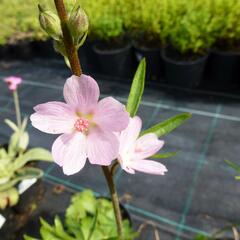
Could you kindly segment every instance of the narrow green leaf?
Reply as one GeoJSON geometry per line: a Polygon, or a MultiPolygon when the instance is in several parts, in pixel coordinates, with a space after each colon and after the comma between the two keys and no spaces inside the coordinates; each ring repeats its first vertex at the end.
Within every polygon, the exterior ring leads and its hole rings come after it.
{"type": "Polygon", "coordinates": [[[14,131],[18,131],[18,128],[16,124],[12,121],[8,119],[5,119],[4,122],[14,131]]]}
{"type": "Polygon", "coordinates": [[[145,85],[146,66],[146,62],[145,58],[143,59],[142,59],[138,67],[136,72],[132,83],[130,92],[127,103],[127,107],[126,108],[128,112],[129,112],[131,117],[134,117],[136,114],[139,107],[144,89],[145,85]]]}
{"type": "Polygon", "coordinates": [[[39,178],[43,176],[43,171],[39,169],[30,167],[26,167],[19,170],[18,171],[16,175],[16,176],[12,177],[14,178],[4,184],[1,184],[0,187],[0,192],[3,191],[4,191],[14,186],[19,182],[26,179],[39,178]]]}
{"type": "Polygon", "coordinates": [[[233,162],[229,160],[225,160],[225,161],[229,166],[235,170],[235,171],[240,172],[240,166],[233,162]]]}
{"type": "Polygon", "coordinates": [[[21,155],[15,160],[14,165],[14,169],[16,170],[22,167],[27,163],[30,161],[52,161],[52,157],[51,153],[47,150],[43,148],[34,148],[27,151],[27,152],[22,155],[21,155]]]}
{"type": "Polygon", "coordinates": [[[89,234],[87,238],[87,240],[91,240],[93,234],[95,229],[96,229],[97,220],[98,216],[98,208],[97,206],[96,210],[93,220],[92,225],[90,229],[89,234]]]}
{"type": "Polygon", "coordinates": [[[25,130],[27,126],[28,119],[26,116],[23,120],[21,127],[21,132],[23,133],[25,130]]]}
{"type": "Polygon", "coordinates": [[[37,238],[33,238],[29,236],[25,235],[24,236],[24,240],[39,240],[37,238]]]}
{"type": "Polygon", "coordinates": [[[170,152],[164,153],[156,154],[150,157],[153,158],[157,158],[155,159],[164,158],[168,158],[176,156],[179,152],[180,151],[175,152],[170,152]]]}
{"type": "Polygon", "coordinates": [[[181,125],[192,116],[191,115],[190,113],[183,113],[178,115],[177,115],[160,123],[157,124],[142,132],[141,135],[144,135],[148,133],[154,133],[159,137],[165,135],[169,133],[173,130],[181,125]]]}

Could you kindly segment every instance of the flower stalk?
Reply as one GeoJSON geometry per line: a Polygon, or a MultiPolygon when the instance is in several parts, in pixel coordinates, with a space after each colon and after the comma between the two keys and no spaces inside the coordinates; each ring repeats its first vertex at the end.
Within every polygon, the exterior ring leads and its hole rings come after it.
{"type": "Polygon", "coordinates": [[[20,108],[19,99],[18,95],[17,90],[14,90],[13,92],[13,96],[15,108],[16,115],[17,125],[19,128],[20,130],[21,124],[21,113],[20,108]]]}
{"type": "MultiPolygon", "coordinates": [[[[82,73],[82,71],[79,58],[78,57],[77,49],[74,44],[68,24],[69,19],[67,14],[63,0],[54,0],[57,11],[61,22],[61,26],[63,34],[63,40],[64,44],[73,74],[79,77],[82,73]]],[[[102,166],[103,171],[108,185],[111,196],[113,206],[114,210],[117,227],[118,234],[120,239],[123,239],[123,228],[121,212],[119,203],[119,199],[117,193],[113,178],[113,174],[111,172],[110,168],[106,166],[102,166]]]]}
{"type": "Polygon", "coordinates": [[[75,46],[72,38],[71,33],[68,26],[68,17],[63,0],[54,0],[58,15],[61,22],[61,26],[63,35],[63,40],[67,55],[68,59],[70,63],[71,69],[74,75],[79,76],[82,74],[82,71],[80,63],[78,56],[77,48],[75,46]]]}
{"type": "Polygon", "coordinates": [[[123,227],[122,218],[119,201],[118,195],[116,189],[113,178],[113,176],[111,173],[111,171],[108,166],[102,166],[102,169],[104,173],[105,178],[106,178],[109,189],[111,196],[113,206],[115,215],[116,221],[117,226],[118,234],[121,240],[123,237],[123,227]]]}

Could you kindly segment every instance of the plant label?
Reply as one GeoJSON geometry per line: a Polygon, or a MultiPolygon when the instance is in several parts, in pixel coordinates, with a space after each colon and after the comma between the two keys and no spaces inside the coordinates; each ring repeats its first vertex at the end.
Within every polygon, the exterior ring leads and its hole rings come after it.
{"type": "Polygon", "coordinates": [[[5,217],[3,217],[0,213],[0,230],[6,221],[5,217]]]}
{"type": "Polygon", "coordinates": [[[35,182],[36,184],[37,178],[33,178],[31,179],[27,179],[22,181],[18,186],[18,188],[19,194],[23,194],[27,189],[29,189],[35,182]]]}

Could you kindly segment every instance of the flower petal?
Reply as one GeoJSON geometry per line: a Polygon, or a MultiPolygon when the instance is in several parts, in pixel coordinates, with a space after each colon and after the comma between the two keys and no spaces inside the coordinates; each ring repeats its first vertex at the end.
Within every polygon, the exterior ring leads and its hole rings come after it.
{"type": "Polygon", "coordinates": [[[40,104],[34,107],[35,112],[37,113],[32,114],[30,118],[33,126],[38,129],[44,132],[52,134],[70,133],[73,130],[75,121],[77,117],[72,110],[71,107],[64,103],[60,102],[46,102],[48,103],[40,104]]]}
{"type": "Polygon", "coordinates": [[[141,172],[157,175],[164,175],[166,171],[167,173],[167,168],[162,164],[158,162],[150,160],[134,160],[129,163],[129,167],[141,172]]]}
{"type": "Polygon", "coordinates": [[[99,102],[95,111],[93,120],[101,129],[111,131],[120,131],[124,130],[127,126],[129,121],[129,115],[125,108],[125,106],[118,101],[111,97],[106,97],[108,98],[105,98],[100,101],[99,102]]]}
{"type": "Polygon", "coordinates": [[[163,146],[164,145],[164,141],[158,139],[156,134],[152,133],[150,133],[144,135],[138,139],[137,139],[135,147],[134,159],[144,159],[153,155],[159,151],[163,146]]]}
{"type": "Polygon", "coordinates": [[[86,152],[86,137],[84,134],[80,133],[76,133],[74,134],[64,134],[58,137],[53,144],[52,149],[52,153],[54,161],[60,166],[63,167],[63,171],[65,175],[70,175],[74,174],[78,172],[84,167],[86,160],[87,157],[86,152]]]}
{"type": "Polygon", "coordinates": [[[136,142],[138,135],[139,137],[140,130],[141,132],[142,123],[141,119],[137,116],[133,117],[135,118],[130,118],[129,123],[126,129],[122,131],[119,140],[120,140],[120,144],[119,151],[120,155],[124,155],[124,153],[130,150],[133,152],[134,150],[135,140],[136,142]]]}
{"type": "Polygon", "coordinates": [[[78,111],[82,113],[87,114],[94,110],[94,109],[97,104],[99,97],[100,93],[99,88],[97,83],[94,79],[89,76],[83,74],[79,77],[75,76],[74,75],[67,79],[66,84],[65,82],[63,94],[64,94],[65,101],[75,109],[75,111],[78,111]]]}
{"type": "Polygon", "coordinates": [[[106,165],[110,165],[112,161],[116,158],[117,158],[119,146],[119,143],[116,136],[113,133],[104,131],[96,127],[91,131],[87,137],[87,155],[91,164],[106,165]]]}
{"type": "Polygon", "coordinates": [[[124,170],[130,174],[135,174],[135,170],[131,168],[128,167],[127,162],[128,161],[124,161],[126,160],[120,156],[119,155],[118,160],[119,162],[123,170],[124,170]]]}

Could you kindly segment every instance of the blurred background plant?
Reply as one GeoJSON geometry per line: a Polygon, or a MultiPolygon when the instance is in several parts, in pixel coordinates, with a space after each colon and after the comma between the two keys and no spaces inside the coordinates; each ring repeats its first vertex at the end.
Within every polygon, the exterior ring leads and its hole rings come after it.
{"type": "MultiPolygon", "coordinates": [[[[111,201],[107,199],[101,198],[96,198],[91,190],[84,190],[83,192],[74,194],[71,199],[71,202],[65,213],[64,223],[57,215],[54,220],[54,225],[51,225],[41,218],[41,223],[40,234],[42,240],[56,239],[63,240],[67,239],[72,240],[78,239],[79,240],[85,240],[90,239],[94,240],[103,239],[118,239],[116,226],[114,216],[113,207],[111,201]]],[[[136,237],[137,233],[133,232],[128,219],[123,220],[124,240],[130,240],[136,237]]],[[[37,239],[25,235],[25,240],[32,240],[37,239]]]]}
{"type": "Polygon", "coordinates": [[[237,180],[240,180],[240,165],[233,162],[229,160],[225,160],[225,161],[228,165],[230,167],[236,171],[237,174],[238,172],[239,176],[235,176],[236,181],[237,180]]]}
{"type": "Polygon", "coordinates": [[[89,16],[90,22],[89,38],[92,40],[97,40],[105,44],[108,48],[121,47],[125,42],[126,32],[124,26],[124,19],[122,14],[123,8],[123,0],[101,0],[95,1],[83,0],[79,2],[86,11],[87,15],[89,16]]]}
{"type": "MultiPolygon", "coordinates": [[[[70,1],[66,1],[68,9],[73,7],[75,3],[80,3],[81,7],[86,10],[90,20],[90,39],[102,41],[111,45],[121,45],[126,40],[126,36],[130,37],[141,44],[162,46],[171,43],[179,52],[188,52],[201,53],[213,45],[230,49],[239,47],[240,31],[239,19],[240,17],[240,2],[237,0],[162,0],[131,1],[123,0],[101,0],[97,1],[89,0],[74,0],[70,1]]],[[[23,40],[46,40],[47,36],[40,28],[38,21],[35,17],[38,12],[37,3],[46,6],[52,5],[51,1],[41,0],[34,0],[36,4],[33,4],[33,0],[2,0],[0,4],[0,9],[2,16],[0,26],[0,44],[13,43],[23,40]]]]}
{"type": "Polygon", "coordinates": [[[182,54],[193,54],[204,55],[212,45],[215,40],[215,36],[213,33],[214,27],[212,21],[212,1],[206,0],[197,0],[193,1],[185,0],[181,1],[175,0],[170,0],[170,6],[171,18],[174,23],[169,30],[169,42],[172,47],[176,50],[182,54]]]}
{"type": "Polygon", "coordinates": [[[29,136],[26,131],[27,121],[26,117],[19,128],[14,122],[7,119],[5,121],[8,126],[13,130],[13,134],[11,135],[9,143],[4,146],[0,146],[0,209],[4,209],[9,206],[13,206],[17,204],[19,200],[19,191],[16,185],[23,180],[30,179],[35,179],[39,178],[43,175],[43,171],[37,167],[31,166],[27,163],[38,160],[47,161],[52,161],[52,157],[49,151],[42,148],[36,148],[28,149],[29,140],[29,136]]]}
{"type": "Polygon", "coordinates": [[[212,21],[214,25],[214,32],[216,37],[216,41],[215,44],[217,48],[220,48],[226,50],[233,50],[236,48],[240,49],[240,43],[239,45],[240,37],[240,26],[239,22],[240,16],[240,1],[236,0],[225,0],[213,1],[213,5],[214,5],[212,9],[212,21]]]}

